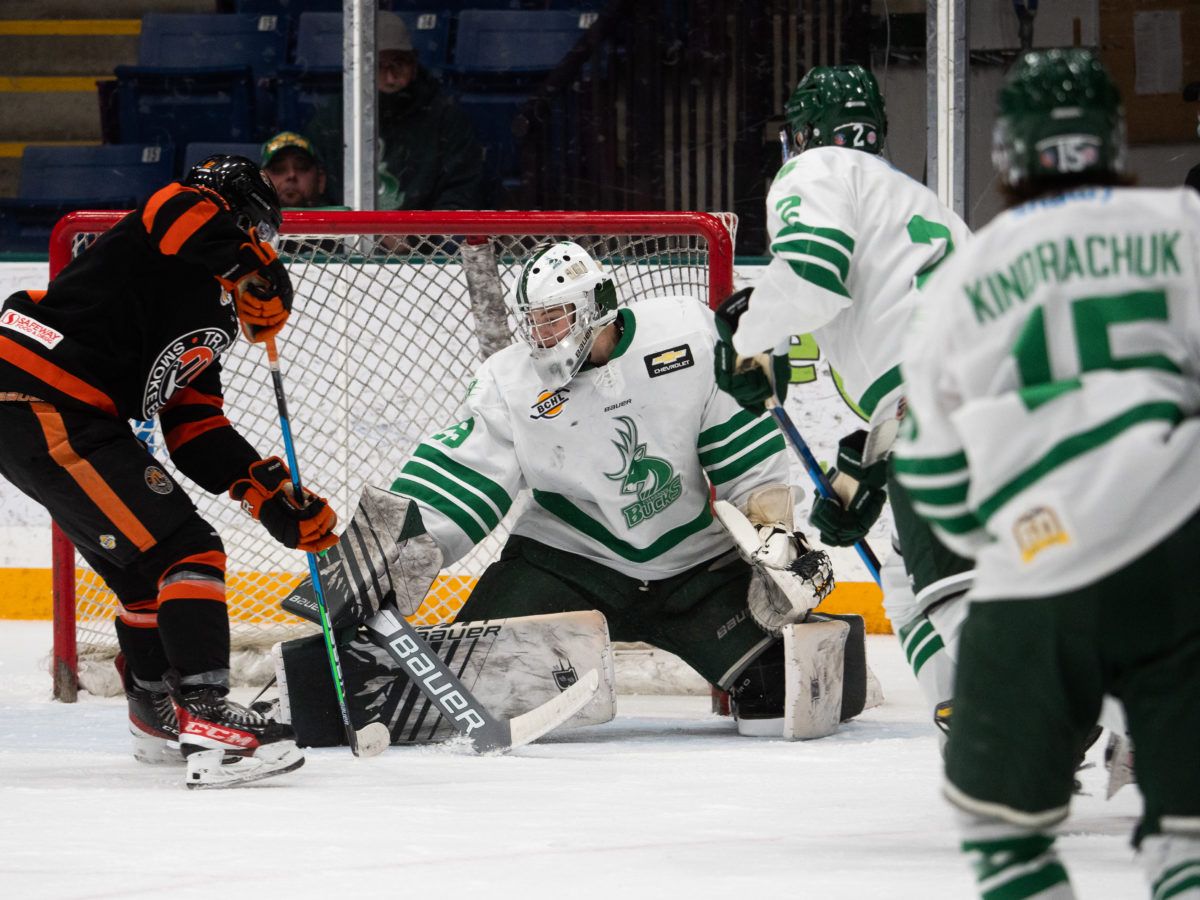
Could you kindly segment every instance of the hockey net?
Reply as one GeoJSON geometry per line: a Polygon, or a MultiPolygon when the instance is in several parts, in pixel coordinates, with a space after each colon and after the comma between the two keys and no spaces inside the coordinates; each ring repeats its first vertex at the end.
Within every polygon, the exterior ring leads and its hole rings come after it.
{"type": "MultiPolygon", "coordinates": [[[[730,214],[651,212],[489,212],[381,213],[304,211],[287,214],[278,245],[295,287],[295,310],[278,341],[297,456],[305,484],[328,498],[345,522],[365,485],[390,486],[417,441],[457,421],[464,392],[481,360],[513,339],[507,292],[532,248],[547,239],[572,239],[587,248],[614,277],[622,304],[669,293],[689,294],[708,304],[731,292],[735,217],[730,214]]],[[[265,683],[270,677],[267,647],[280,640],[304,634],[314,627],[280,610],[279,602],[307,571],[304,555],[279,546],[228,497],[209,495],[173,468],[204,516],[221,534],[228,557],[227,590],[236,683],[265,683]]],[[[54,550],[55,622],[54,676],[56,697],[74,699],[77,685],[97,694],[119,693],[114,667],[116,598],[56,529],[54,550]]],[[[260,453],[284,455],[279,421],[263,349],[238,340],[222,359],[226,415],[260,453]]],[[[452,620],[481,572],[498,554],[522,497],[504,522],[467,556],[442,573],[414,620],[423,625],[452,620]]],[[[119,219],[120,213],[78,212],[62,220],[50,246],[52,276],[119,219]]],[[[157,424],[145,422],[143,439],[169,465],[157,424]]]]}

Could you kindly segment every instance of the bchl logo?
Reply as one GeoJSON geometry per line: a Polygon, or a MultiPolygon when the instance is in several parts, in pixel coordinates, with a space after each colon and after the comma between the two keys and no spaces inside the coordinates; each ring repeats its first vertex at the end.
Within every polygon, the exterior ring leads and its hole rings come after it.
{"type": "Polygon", "coordinates": [[[569,389],[561,388],[555,391],[542,391],[538,396],[537,402],[530,407],[535,411],[530,417],[531,419],[548,418],[553,418],[559,415],[568,399],[569,389]]]}

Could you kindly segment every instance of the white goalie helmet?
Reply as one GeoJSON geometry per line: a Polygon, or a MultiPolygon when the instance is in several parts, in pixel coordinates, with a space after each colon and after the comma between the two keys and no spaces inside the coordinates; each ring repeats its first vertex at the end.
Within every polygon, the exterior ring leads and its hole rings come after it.
{"type": "Polygon", "coordinates": [[[547,388],[557,388],[566,384],[577,374],[590,352],[596,335],[617,316],[617,301],[615,284],[598,263],[583,247],[569,240],[538,246],[523,267],[515,289],[517,332],[530,348],[532,363],[547,388]]]}

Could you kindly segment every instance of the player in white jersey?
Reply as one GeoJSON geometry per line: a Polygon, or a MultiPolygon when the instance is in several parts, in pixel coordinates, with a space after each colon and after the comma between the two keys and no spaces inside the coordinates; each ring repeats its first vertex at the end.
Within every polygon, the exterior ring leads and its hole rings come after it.
{"type": "Polygon", "coordinates": [[[776,392],[781,400],[787,381],[775,377],[772,362],[783,357],[759,352],[786,343],[789,335],[812,333],[851,399],[868,418],[867,428],[842,438],[832,483],[841,500],[816,498],[810,519],[826,544],[848,547],[864,537],[890,496],[896,531],[895,550],[881,572],[886,610],[933,712],[941,703],[943,727],[952,691],[954,644],[963,613],[957,601],[969,584],[969,563],[944,548],[910,509],[901,489],[889,477],[886,459],[903,406],[899,365],[903,337],[928,275],[970,238],[967,226],[930,191],[880,158],[888,126],[883,101],[873,76],[860,66],[814,67],[800,83],[786,106],[793,152],[774,179],[767,198],[771,261],[751,295],[740,291],[723,304],[721,314],[736,331],[732,340],[736,361],[726,342],[718,346],[719,381],[749,406],[776,392]],[[762,365],[766,379],[752,367],[762,365]]]}
{"type": "MultiPolygon", "coordinates": [[[[593,610],[603,612],[613,641],[642,641],[677,654],[714,685],[729,692],[741,732],[780,735],[784,726],[785,656],[781,630],[815,614],[808,613],[834,586],[827,554],[809,548],[792,524],[793,505],[783,438],[770,416],[749,412],[716,386],[713,374],[714,316],[702,302],[690,296],[649,297],[619,309],[613,280],[581,246],[563,241],[540,247],[524,265],[514,293],[520,340],[490,356],[468,388],[463,420],[421,441],[390,488],[409,505],[398,540],[407,548],[414,537],[431,538],[446,565],[462,557],[498,525],[522,493],[528,491],[499,559],[485,570],[456,619],[457,623],[593,610]],[[796,590],[787,599],[760,566],[746,562],[714,512],[713,499],[742,508],[755,527],[745,555],[788,567],[796,590]]],[[[832,709],[832,725],[861,711],[866,697],[865,644],[859,617],[852,617],[853,641],[847,641],[840,707],[832,709]]]]}
{"type": "Polygon", "coordinates": [[[981,892],[990,897],[1072,897],[1065,870],[1055,857],[1051,828],[1068,814],[1074,754],[1109,692],[1124,703],[1146,806],[1136,833],[1156,898],[1200,897],[1200,616],[1195,587],[1195,555],[1200,538],[1200,197],[1186,188],[1153,190],[1124,187],[1124,120],[1116,86],[1090,50],[1032,52],[1018,60],[1000,93],[994,159],[1013,203],[933,277],[903,362],[910,406],[894,464],[916,507],[950,546],[977,559],[977,575],[961,640],[953,726],[946,751],[947,797],[964,812],[964,849],[974,856],[981,892]]]}

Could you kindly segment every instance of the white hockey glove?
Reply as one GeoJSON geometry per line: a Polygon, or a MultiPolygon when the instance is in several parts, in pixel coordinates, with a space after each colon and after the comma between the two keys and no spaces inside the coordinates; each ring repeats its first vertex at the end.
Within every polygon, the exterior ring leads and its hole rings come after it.
{"type": "Polygon", "coordinates": [[[773,485],[757,491],[749,497],[745,514],[726,501],[716,501],[713,508],[745,560],[755,568],[748,596],[748,606],[753,619],[769,634],[778,635],[785,625],[800,621],[832,591],[835,582],[829,557],[824,551],[812,549],[802,533],[793,530],[793,504],[791,488],[786,485],[773,485]]]}

